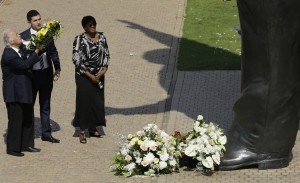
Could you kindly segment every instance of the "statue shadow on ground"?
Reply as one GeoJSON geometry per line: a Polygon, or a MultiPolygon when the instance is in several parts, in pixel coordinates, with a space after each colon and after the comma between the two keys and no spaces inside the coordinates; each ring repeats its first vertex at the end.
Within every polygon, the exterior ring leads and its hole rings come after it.
{"type": "MultiPolygon", "coordinates": [[[[165,66],[157,73],[159,76],[159,82],[166,92],[168,92],[169,97],[164,100],[159,101],[146,105],[129,108],[118,108],[110,107],[106,106],[106,111],[107,115],[120,114],[126,115],[145,114],[152,114],[157,112],[156,106],[162,103],[165,103],[165,112],[171,111],[171,104],[173,96],[173,92],[175,87],[176,81],[172,81],[170,85],[166,85],[167,80],[166,77],[166,73],[170,66],[174,65],[176,68],[176,56],[173,58],[171,54],[172,49],[176,49],[178,53],[177,45],[173,45],[174,40],[176,41],[180,39],[180,38],[169,34],[145,27],[130,21],[124,20],[117,20],[123,23],[129,28],[144,33],[144,35],[161,43],[167,46],[167,48],[152,50],[145,52],[143,56],[147,61],[152,63],[159,64],[165,66]]],[[[185,41],[196,49],[209,51],[214,52],[219,51],[223,53],[225,57],[231,57],[236,58],[241,56],[235,54],[219,48],[213,47],[191,40],[187,40],[182,37],[181,41],[185,41]]],[[[192,111],[187,110],[185,111],[177,111],[183,113],[190,118],[195,119],[199,115],[192,111]]],[[[197,104],[199,106],[203,104],[197,100],[191,100],[190,106],[193,106],[193,108],[197,108],[197,104]]],[[[174,72],[172,73],[174,78],[174,72]]]]}
{"type": "MultiPolygon", "coordinates": [[[[40,118],[35,117],[34,120],[34,138],[37,139],[35,138],[40,138],[42,134],[41,129],[41,123],[40,118]]],[[[52,132],[56,132],[60,130],[60,127],[58,123],[50,119],[50,124],[52,132]]],[[[3,135],[4,143],[6,144],[7,129],[6,129],[3,135]]]]}

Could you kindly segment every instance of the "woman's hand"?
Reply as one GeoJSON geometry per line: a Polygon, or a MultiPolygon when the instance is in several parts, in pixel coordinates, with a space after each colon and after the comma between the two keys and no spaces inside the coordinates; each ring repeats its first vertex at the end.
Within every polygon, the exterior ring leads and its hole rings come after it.
{"type": "Polygon", "coordinates": [[[85,72],[84,75],[91,80],[94,84],[98,84],[99,82],[99,78],[98,78],[94,75],[93,75],[89,72],[85,72]]]}
{"type": "Polygon", "coordinates": [[[95,77],[97,76],[92,76],[91,79],[92,82],[96,84],[100,83],[99,82],[99,78],[95,77]]]}
{"type": "Polygon", "coordinates": [[[96,74],[96,76],[99,80],[103,75],[104,77],[105,72],[106,74],[107,69],[108,68],[104,67],[96,74]]]}

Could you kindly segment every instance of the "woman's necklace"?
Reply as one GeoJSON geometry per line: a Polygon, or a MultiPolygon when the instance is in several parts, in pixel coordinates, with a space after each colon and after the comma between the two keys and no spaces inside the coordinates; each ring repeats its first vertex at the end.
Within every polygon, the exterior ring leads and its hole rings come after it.
{"type": "Polygon", "coordinates": [[[86,37],[87,37],[94,43],[98,42],[99,38],[98,33],[97,33],[92,37],[88,34],[85,33],[86,37]]]}

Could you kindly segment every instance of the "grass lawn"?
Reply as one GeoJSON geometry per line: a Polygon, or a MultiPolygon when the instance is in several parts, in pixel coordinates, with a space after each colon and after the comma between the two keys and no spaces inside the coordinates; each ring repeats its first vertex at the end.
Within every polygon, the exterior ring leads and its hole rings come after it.
{"type": "Polygon", "coordinates": [[[240,69],[240,57],[241,47],[240,49],[241,40],[234,27],[239,27],[239,22],[237,6],[235,0],[228,1],[216,0],[188,0],[187,3],[185,20],[184,21],[183,34],[180,45],[178,62],[177,66],[178,70],[236,70],[240,69]]]}

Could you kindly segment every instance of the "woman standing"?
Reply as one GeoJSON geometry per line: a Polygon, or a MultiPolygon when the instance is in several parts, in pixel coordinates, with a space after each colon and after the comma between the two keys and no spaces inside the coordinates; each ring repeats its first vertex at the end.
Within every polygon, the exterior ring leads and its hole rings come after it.
{"type": "Polygon", "coordinates": [[[80,133],[79,137],[80,143],[86,143],[85,130],[88,129],[91,137],[102,137],[96,129],[97,126],[106,126],[104,102],[104,76],[107,70],[109,61],[109,51],[106,39],[103,33],[96,30],[96,21],[94,17],[90,16],[85,16],[82,20],[82,26],[85,32],[75,37],[73,44],[72,60],[75,65],[76,97],[76,108],[73,126],[80,127],[80,133]]]}

